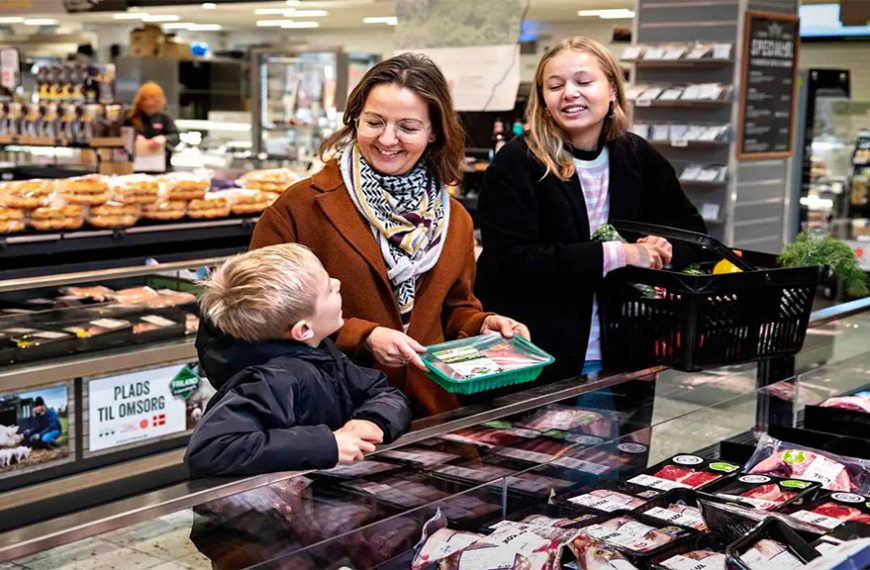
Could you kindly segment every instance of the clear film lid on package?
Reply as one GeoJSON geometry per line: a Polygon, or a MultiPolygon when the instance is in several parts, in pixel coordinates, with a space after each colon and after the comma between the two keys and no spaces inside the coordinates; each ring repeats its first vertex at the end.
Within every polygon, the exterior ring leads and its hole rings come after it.
{"type": "Polygon", "coordinates": [[[497,334],[489,334],[444,343],[430,347],[422,357],[427,366],[440,377],[453,381],[471,381],[532,368],[541,368],[553,361],[552,357],[519,336],[506,339],[497,334]]]}

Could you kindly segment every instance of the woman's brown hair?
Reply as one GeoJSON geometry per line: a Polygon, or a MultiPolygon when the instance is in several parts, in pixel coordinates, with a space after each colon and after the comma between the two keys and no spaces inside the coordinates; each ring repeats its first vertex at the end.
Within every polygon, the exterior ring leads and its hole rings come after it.
{"type": "Polygon", "coordinates": [[[595,59],[615,93],[615,101],[603,125],[603,137],[608,142],[625,135],[629,124],[624,90],[623,73],[618,61],[607,47],[596,41],[585,37],[572,37],[561,41],[545,53],[538,64],[526,114],[530,127],[527,143],[531,151],[546,167],[545,176],[552,172],[565,181],[574,175],[574,161],[569,149],[570,143],[566,142],[566,133],[559,127],[548,113],[543,96],[543,78],[546,65],[555,56],[567,50],[586,53],[595,59]]]}
{"type": "Polygon", "coordinates": [[[165,109],[166,103],[165,95],[163,90],[157,83],[151,82],[146,82],[138,90],[130,110],[127,116],[130,120],[137,131],[141,131],[143,123],[141,118],[144,113],[142,106],[144,99],[151,97],[157,97],[161,102],[161,110],[165,109]]]}
{"type": "Polygon", "coordinates": [[[341,150],[356,139],[356,122],[372,89],[381,84],[392,84],[411,90],[426,102],[432,124],[434,139],[427,147],[424,156],[429,173],[442,183],[455,184],[461,181],[464,158],[464,132],[456,115],[446,79],[432,60],[421,54],[404,53],[378,63],[369,70],[349,95],[343,117],[343,127],[323,142],[320,148],[320,158],[325,161],[329,155],[341,150]]]}

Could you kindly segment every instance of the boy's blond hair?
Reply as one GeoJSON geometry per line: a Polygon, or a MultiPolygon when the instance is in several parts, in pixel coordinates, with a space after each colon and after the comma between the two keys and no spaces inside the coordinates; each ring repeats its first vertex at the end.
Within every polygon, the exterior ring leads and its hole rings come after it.
{"type": "Polygon", "coordinates": [[[254,342],[284,338],[288,330],[299,321],[311,316],[315,309],[318,286],[318,271],[323,269],[319,260],[307,247],[297,244],[280,244],[257,249],[231,258],[216,269],[208,279],[201,282],[203,289],[199,302],[203,316],[222,332],[236,338],[250,342],[254,342]]]}

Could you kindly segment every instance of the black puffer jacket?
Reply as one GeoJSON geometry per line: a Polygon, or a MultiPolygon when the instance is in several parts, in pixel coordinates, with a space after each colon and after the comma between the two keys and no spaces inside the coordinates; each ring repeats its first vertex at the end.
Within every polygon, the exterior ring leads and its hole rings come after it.
{"type": "Polygon", "coordinates": [[[329,468],[337,464],[338,454],[333,432],[351,419],[370,420],[381,428],[386,442],[392,441],[408,429],[412,416],[408,399],[398,389],[390,387],[383,372],[353,365],[328,338],[317,348],[289,341],[276,341],[257,343],[235,342],[219,333],[204,320],[196,343],[200,362],[217,391],[191,437],[185,459],[192,476],[245,475],[276,471],[329,468]]]}

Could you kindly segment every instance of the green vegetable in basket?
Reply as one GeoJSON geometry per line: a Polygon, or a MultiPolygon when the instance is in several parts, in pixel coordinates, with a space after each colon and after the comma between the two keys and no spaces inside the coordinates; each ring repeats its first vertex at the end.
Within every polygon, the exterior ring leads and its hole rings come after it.
{"type": "Polygon", "coordinates": [[[601,241],[605,242],[612,241],[617,241],[624,242],[626,241],[612,224],[603,224],[592,234],[591,239],[594,241],[601,241]]]}
{"type": "Polygon", "coordinates": [[[834,275],[842,279],[847,290],[852,296],[862,296],[870,294],[867,283],[867,276],[860,267],[854,252],[848,245],[830,236],[801,232],[797,237],[794,242],[786,246],[778,259],[779,264],[784,267],[820,266],[827,265],[832,268],[834,275]]]}
{"type": "Polygon", "coordinates": [[[709,274],[702,270],[697,264],[693,264],[683,269],[682,274],[704,276],[709,274]]]}

